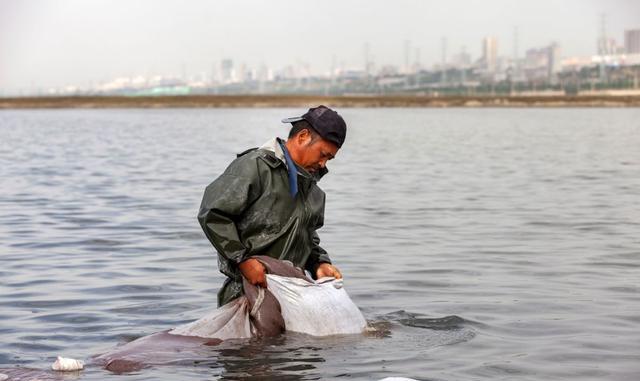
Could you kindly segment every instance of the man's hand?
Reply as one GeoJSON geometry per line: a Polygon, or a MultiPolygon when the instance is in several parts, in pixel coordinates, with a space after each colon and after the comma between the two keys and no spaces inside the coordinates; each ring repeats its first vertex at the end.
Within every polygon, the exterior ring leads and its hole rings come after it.
{"type": "Polygon", "coordinates": [[[323,263],[318,266],[318,267],[316,271],[316,278],[319,279],[323,277],[333,277],[337,279],[341,279],[342,275],[338,269],[334,266],[328,263],[323,263]]]}
{"type": "Polygon", "coordinates": [[[261,262],[253,258],[249,258],[239,264],[239,268],[242,274],[247,280],[251,284],[266,288],[267,287],[266,276],[266,272],[265,268],[261,262]]]}

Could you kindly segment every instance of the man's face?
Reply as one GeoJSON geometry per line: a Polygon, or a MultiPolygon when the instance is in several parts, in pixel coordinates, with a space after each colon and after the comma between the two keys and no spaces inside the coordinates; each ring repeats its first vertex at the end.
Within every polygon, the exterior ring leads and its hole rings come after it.
{"type": "Polygon", "coordinates": [[[316,173],[319,169],[324,168],[329,160],[333,159],[337,153],[338,148],[335,144],[305,130],[304,130],[294,137],[293,142],[295,150],[288,147],[292,157],[296,164],[302,167],[308,172],[312,174],[316,173]]]}

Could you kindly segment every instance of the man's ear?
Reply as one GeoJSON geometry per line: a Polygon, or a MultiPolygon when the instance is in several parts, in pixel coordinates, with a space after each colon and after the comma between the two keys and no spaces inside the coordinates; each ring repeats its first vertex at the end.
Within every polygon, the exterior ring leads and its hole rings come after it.
{"type": "Polygon", "coordinates": [[[307,129],[302,129],[298,134],[296,139],[298,144],[302,146],[303,145],[309,141],[311,137],[311,134],[309,130],[307,129]]]}

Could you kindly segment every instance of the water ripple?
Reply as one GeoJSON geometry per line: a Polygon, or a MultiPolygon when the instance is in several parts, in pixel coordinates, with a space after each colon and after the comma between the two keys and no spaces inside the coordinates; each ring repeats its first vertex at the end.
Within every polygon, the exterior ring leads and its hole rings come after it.
{"type": "MultiPolygon", "coordinates": [[[[368,380],[400,375],[422,380],[541,379],[584,380],[629,380],[638,378],[640,330],[640,258],[638,254],[640,167],[640,112],[636,109],[499,109],[341,109],[349,124],[349,141],[329,165],[331,173],[319,183],[327,195],[325,226],[319,232],[323,244],[345,276],[345,287],[376,330],[365,336],[316,338],[291,333],[272,340],[225,343],[187,361],[126,376],[131,380],[274,379],[291,380],[344,379],[368,380]]],[[[288,131],[278,121],[301,110],[269,109],[167,110],[72,110],[0,111],[0,294],[0,365],[47,368],[57,354],[87,358],[115,345],[198,318],[216,305],[216,291],[224,279],[217,271],[215,254],[194,218],[205,186],[224,170],[235,154],[288,131]]],[[[87,368],[81,379],[105,380],[107,373],[87,368]]]]}

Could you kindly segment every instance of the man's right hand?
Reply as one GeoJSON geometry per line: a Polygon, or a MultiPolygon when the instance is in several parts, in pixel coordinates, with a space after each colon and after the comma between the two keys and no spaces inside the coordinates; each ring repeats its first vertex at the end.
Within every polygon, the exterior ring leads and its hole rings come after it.
{"type": "Polygon", "coordinates": [[[256,259],[250,258],[239,264],[239,268],[242,274],[247,280],[249,283],[266,288],[267,287],[266,276],[266,270],[262,263],[256,259]]]}

